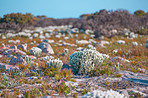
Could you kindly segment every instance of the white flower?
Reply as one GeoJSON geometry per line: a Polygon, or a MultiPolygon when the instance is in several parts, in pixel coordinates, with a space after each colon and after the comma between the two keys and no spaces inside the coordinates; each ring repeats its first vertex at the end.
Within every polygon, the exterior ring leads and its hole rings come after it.
{"type": "Polygon", "coordinates": [[[89,92],[80,98],[127,98],[125,95],[121,94],[118,92],[111,90],[104,91],[98,90],[94,90],[93,92],[89,92]]]}

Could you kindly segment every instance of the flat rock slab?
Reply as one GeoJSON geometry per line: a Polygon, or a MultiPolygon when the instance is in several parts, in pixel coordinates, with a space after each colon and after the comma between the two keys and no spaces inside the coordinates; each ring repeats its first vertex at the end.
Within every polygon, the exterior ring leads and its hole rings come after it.
{"type": "Polygon", "coordinates": [[[135,73],[128,71],[121,71],[118,73],[122,74],[122,78],[130,81],[138,83],[144,85],[148,86],[148,74],[136,73],[135,73]]]}

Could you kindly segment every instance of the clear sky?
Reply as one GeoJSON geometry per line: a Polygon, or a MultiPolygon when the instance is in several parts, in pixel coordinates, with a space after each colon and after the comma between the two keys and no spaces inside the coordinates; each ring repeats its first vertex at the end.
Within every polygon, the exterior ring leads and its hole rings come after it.
{"type": "Polygon", "coordinates": [[[111,10],[121,9],[125,9],[132,13],[135,11],[140,9],[145,11],[148,12],[148,0],[0,0],[0,14],[1,18],[4,14],[13,13],[11,12],[18,13],[16,12],[27,13],[31,13],[34,15],[45,15],[49,17],[56,18],[73,18],[71,17],[78,18],[80,15],[88,13],[93,13],[102,9],[111,10]]]}

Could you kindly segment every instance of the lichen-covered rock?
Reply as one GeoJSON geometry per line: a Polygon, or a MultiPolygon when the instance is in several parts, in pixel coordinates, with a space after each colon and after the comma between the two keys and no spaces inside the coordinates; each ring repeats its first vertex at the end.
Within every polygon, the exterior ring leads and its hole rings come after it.
{"type": "Polygon", "coordinates": [[[6,39],[7,38],[3,35],[2,34],[2,39],[6,39]]]}
{"type": "Polygon", "coordinates": [[[90,42],[86,40],[82,40],[78,41],[77,39],[76,44],[89,44],[90,42]]]}
{"type": "Polygon", "coordinates": [[[106,38],[103,36],[101,36],[97,39],[104,40],[106,38]]]}
{"type": "Polygon", "coordinates": [[[41,39],[45,39],[45,36],[41,35],[38,37],[41,39]]]}
{"type": "Polygon", "coordinates": [[[30,40],[34,39],[32,38],[34,37],[29,37],[30,40]]]}
{"type": "Polygon", "coordinates": [[[125,41],[121,40],[118,40],[117,43],[120,44],[125,44],[125,41]]]}
{"type": "Polygon", "coordinates": [[[17,55],[15,56],[13,56],[9,63],[9,65],[11,65],[22,64],[25,65],[26,63],[26,62],[21,56],[17,55]]]}
{"type": "Polygon", "coordinates": [[[132,42],[133,46],[138,46],[138,43],[136,42],[132,42]]]}
{"type": "Polygon", "coordinates": [[[104,45],[109,45],[109,42],[107,41],[99,41],[101,42],[94,44],[99,47],[101,47],[99,46],[104,47],[104,45]]]}
{"type": "Polygon", "coordinates": [[[23,51],[27,51],[27,44],[21,44],[17,46],[18,49],[22,49],[23,51]]]}
{"type": "Polygon", "coordinates": [[[87,29],[86,31],[85,29],[85,34],[93,34],[94,32],[94,31],[87,29]]]}
{"type": "Polygon", "coordinates": [[[56,38],[61,38],[61,37],[60,33],[59,35],[55,35],[56,38]]]}
{"type": "Polygon", "coordinates": [[[36,38],[40,35],[38,33],[34,33],[33,36],[34,37],[36,38]]]}
{"type": "Polygon", "coordinates": [[[45,33],[45,37],[48,38],[50,38],[50,34],[49,33],[45,33]]]}
{"type": "Polygon", "coordinates": [[[70,38],[68,37],[64,37],[65,40],[68,40],[70,38]]]}
{"type": "Polygon", "coordinates": [[[42,52],[42,50],[41,49],[37,47],[34,47],[30,49],[30,54],[36,56],[40,56],[42,52]]]}
{"type": "Polygon", "coordinates": [[[80,98],[127,98],[125,95],[121,94],[118,92],[111,90],[104,91],[98,90],[94,90],[93,92],[89,92],[80,98]]]}
{"type": "Polygon", "coordinates": [[[54,43],[54,40],[50,40],[44,39],[43,42],[50,43],[54,43]]]}
{"type": "Polygon", "coordinates": [[[95,40],[91,39],[89,39],[89,42],[93,44],[96,44],[97,42],[95,40]]]}
{"type": "Polygon", "coordinates": [[[148,38],[146,41],[145,47],[148,48],[148,38]]]}
{"type": "Polygon", "coordinates": [[[148,43],[148,39],[147,38],[146,43],[148,43]]]}
{"type": "Polygon", "coordinates": [[[88,45],[87,48],[92,50],[96,50],[96,48],[92,45],[88,45]]]}
{"type": "Polygon", "coordinates": [[[25,37],[30,37],[32,35],[30,33],[20,32],[19,31],[18,36],[25,37]]]}
{"type": "Polygon", "coordinates": [[[54,52],[51,46],[50,45],[50,44],[43,42],[44,43],[40,43],[37,47],[41,49],[43,51],[41,52],[47,53],[54,54],[54,52]]]}
{"type": "Polygon", "coordinates": [[[126,62],[130,62],[130,61],[121,57],[117,56],[116,56],[111,60],[114,62],[119,61],[117,62],[121,61],[126,62]]]}
{"type": "Polygon", "coordinates": [[[116,49],[111,52],[116,53],[118,52],[118,49],[116,49]]]}
{"type": "Polygon", "coordinates": [[[94,35],[90,35],[91,38],[94,38],[96,36],[94,35]]]}
{"type": "Polygon", "coordinates": [[[17,46],[15,45],[9,47],[12,49],[17,49],[17,46]]]}
{"type": "Polygon", "coordinates": [[[2,58],[4,56],[0,54],[0,58],[2,58]]]}
{"type": "Polygon", "coordinates": [[[15,43],[13,44],[20,43],[20,40],[8,40],[9,43],[15,43]]]}
{"type": "Polygon", "coordinates": [[[7,33],[6,36],[8,38],[15,37],[17,35],[12,33],[7,33]]]}
{"type": "Polygon", "coordinates": [[[78,83],[77,82],[67,81],[65,83],[66,86],[74,86],[72,87],[77,86],[78,86],[78,83]]]}
{"type": "Polygon", "coordinates": [[[93,69],[94,69],[95,66],[98,66],[103,62],[104,58],[102,54],[95,50],[89,49],[85,49],[82,51],[78,51],[76,52],[71,55],[69,60],[70,62],[70,64],[72,68],[73,73],[76,74],[80,73],[81,74],[87,74],[93,69]]]}
{"type": "Polygon", "coordinates": [[[147,44],[146,42],[145,47],[148,48],[148,43],[147,44]]]}

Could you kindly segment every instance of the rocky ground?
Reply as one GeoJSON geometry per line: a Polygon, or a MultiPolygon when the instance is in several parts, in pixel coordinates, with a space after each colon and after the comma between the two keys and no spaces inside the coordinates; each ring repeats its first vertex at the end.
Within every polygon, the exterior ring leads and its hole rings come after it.
{"type": "MultiPolygon", "coordinates": [[[[117,97],[119,94],[120,98],[124,98],[120,96],[123,95],[126,97],[135,98],[148,97],[148,36],[139,35],[129,31],[130,30],[125,29],[125,36],[116,36],[112,38],[107,38],[103,36],[100,36],[99,39],[95,39],[94,36],[93,31],[89,30],[80,33],[79,29],[66,26],[53,26],[49,27],[43,28],[40,27],[33,30],[24,30],[23,32],[13,33],[1,34],[0,43],[0,69],[1,71],[0,76],[1,76],[0,91],[1,91],[0,96],[3,98],[14,98],[19,97],[32,98],[41,97],[48,98],[53,97],[58,98],[73,97],[78,98],[84,95],[88,96],[92,94],[98,94],[102,91],[109,91],[108,94],[113,93],[113,96],[117,91],[117,97]]],[[[112,31],[118,33],[117,29],[112,31]]],[[[94,96],[102,96],[100,95],[91,95],[94,96]]]]}

